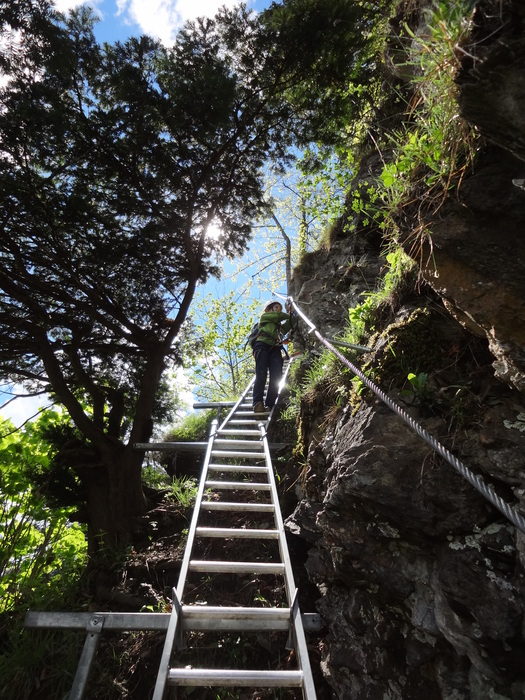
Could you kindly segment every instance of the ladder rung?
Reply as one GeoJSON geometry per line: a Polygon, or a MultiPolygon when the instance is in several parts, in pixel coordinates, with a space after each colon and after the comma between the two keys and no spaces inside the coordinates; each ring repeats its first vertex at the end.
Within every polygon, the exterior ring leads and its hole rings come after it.
{"type": "Polygon", "coordinates": [[[219,501],[201,501],[201,508],[210,511],[233,511],[240,512],[244,511],[249,512],[274,512],[275,509],[273,504],[246,503],[242,503],[219,501]]]}
{"type": "Polygon", "coordinates": [[[218,431],[218,435],[252,435],[258,437],[262,436],[259,430],[244,429],[240,428],[238,429],[223,429],[218,431]]]}
{"type": "Polygon", "coordinates": [[[216,408],[231,407],[233,408],[236,404],[236,402],[230,401],[219,402],[197,402],[193,403],[193,409],[207,409],[216,408]]]}
{"type": "Polygon", "coordinates": [[[220,561],[190,560],[189,567],[189,571],[208,573],[248,573],[271,574],[280,574],[284,573],[284,564],[280,563],[273,563],[220,561]]]}
{"type": "Polygon", "coordinates": [[[268,472],[267,468],[261,466],[239,465],[226,464],[222,465],[214,465],[210,464],[208,468],[209,471],[224,472],[233,472],[238,473],[240,472],[256,474],[267,474],[268,472]]]}
{"type": "Polygon", "coordinates": [[[243,482],[235,481],[231,482],[217,480],[213,481],[205,481],[205,487],[212,489],[237,490],[270,491],[270,484],[266,483],[248,482],[243,482]]]}
{"type": "Polygon", "coordinates": [[[250,539],[279,539],[279,531],[271,529],[235,528],[196,527],[196,535],[203,537],[245,538],[250,539]]]}
{"type": "Polygon", "coordinates": [[[212,450],[211,455],[218,458],[223,458],[230,457],[252,459],[264,459],[264,452],[253,452],[226,450],[212,450]]]}
{"type": "Polygon", "coordinates": [[[269,414],[265,412],[261,413],[256,413],[252,410],[237,410],[233,415],[237,417],[257,417],[260,421],[268,418],[269,414]]]}
{"type": "Polygon", "coordinates": [[[261,631],[265,630],[274,631],[287,631],[290,627],[290,608],[254,608],[232,607],[221,607],[201,605],[195,606],[183,606],[181,618],[183,629],[190,631],[221,631],[226,630],[261,631]]]}
{"type": "Polygon", "coordinates": [[[274,608],[227,606],[191,605],[182,605],[182,612],[183,619],[203,618],[208,619],[220,618],[227,619],[264,619],[289,621],[291,612],[290,607],[274,608]]]}
{"type": "Polygon", "coordinates": [[[169,669],[167,681],[169,685],[186,686],[222,686],[233,687],[237,686],[248,687],[301,687],[303,683],[303,671],[261,671],[221,669],[185,669],[169,669]]]}
{"type": "Polygon", "coordinates": [[[259,451],[263,451],[262,444],[260,440],[240,440],[224,439],[216,438],[213,444],[221,447],[232,448],[250,448],[259,449],[259,451]]]}

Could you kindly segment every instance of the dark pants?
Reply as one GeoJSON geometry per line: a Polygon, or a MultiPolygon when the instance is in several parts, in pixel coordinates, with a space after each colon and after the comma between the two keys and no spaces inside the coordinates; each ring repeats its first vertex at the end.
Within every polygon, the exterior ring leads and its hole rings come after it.
{"type": "Polygon", "coordinates": [[[254,353],[256,366],[255,371],[256,376],[253,391],[253,405],[264,401],[264,391],[268,374],[269,374],[269,384],[266,397],[265,405],[270,408],[274,405],[277,397],[279,385],[282,378],[283,359],[280,347],[272,346],[259,340],[254,345],[254,353]]]}

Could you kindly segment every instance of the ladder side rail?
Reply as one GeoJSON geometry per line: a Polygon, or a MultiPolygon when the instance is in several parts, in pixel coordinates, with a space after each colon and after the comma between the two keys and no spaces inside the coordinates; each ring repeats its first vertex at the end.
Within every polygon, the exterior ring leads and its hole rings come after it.
{"type": "Polygon", "coordinates": [[[252,377],[247,386],[239,398],[218,428],[219,431],[222,430],[234,414],[252,387],[255,381],[255,377],[256,376],[252,377]]]}
{"type": "Polygon", "coordinates": [[[287,601],[290,609],[293,603],[293,597],[295,590],[295,585],[292,567],[287,545],[284,524],[279,503],[279,498],[273,468],[265,427],[263,423],[259,424],[264,451],[265,461],[268,474],[268,482],[270,486],[272,504],[274,505],[274,513],[275,527],[279,534],[279,545],[281,557],[285,570],[287,601]]]}
{"type": "Polygon", "coordinates": [[[177,587],[173,594],[173,606],[170,622],[166,636],[156,683],[152,700],[163,700],[170,666],[170,662],[180,617],[184,588],[189,568],[193,546],[195,540],[197,524],[206,483],[213,445],[217,431],[218,420],[214,419],[211,424],[210,434],[194,508],[177,587]]]}
{"type": "Polygon", "coordinates": [[[295,639],[297,659],[303,675],[303,694],[304,700],[316,700],[316,693],[309,658],[305,634],[299,607],[296,602],[296,590],[293,573],[286,537],[282,515],[280,507],[276,483],[265,426],[260,423],[261,436],[265,455],[266,465],[268,469],[268,480],[270,484],[274,511],[275,526],[279,533],[279,546],[284,567],[284,575],[286,583],[286,592],[289,606],[292,612],[290,621],[295,639]]]}
{"type": "Polygon", "coordinates": [[[289,371],[293,360],[288,360],[284,366],[284,371],[281,380],[279,384],[278,391],[275,403],[271,410],[266,422],[266,430],[271,422],[276,408],[278,404],[281,393],[286,383],[289,371]]]}
{"type": "Polygon", "coordinates": [[[196,536],[197,524],[199,517],[205,489],[208,477],[209,465],[211,460],[214,443],[218,431],[217,429],[218,419],[213,419],[210,429],[210,435],[202,470],[193,513],[182,563],[177,586],[177,592],[178,598],[182,603],[185,583],[188,574],[189,564],[196,536]]]}
{"type": "MultiPolygon", "coordinates": [[[[303,696],[304,700],[317,700],[317,697],[310,663],[304,628],[303,620],[297,599],[292,606],[290,624],[295,638],[297,658],[299,667],[303,675],[303,696]]],[[[296,597],[298,592],[296,588],[296,597]]]]}

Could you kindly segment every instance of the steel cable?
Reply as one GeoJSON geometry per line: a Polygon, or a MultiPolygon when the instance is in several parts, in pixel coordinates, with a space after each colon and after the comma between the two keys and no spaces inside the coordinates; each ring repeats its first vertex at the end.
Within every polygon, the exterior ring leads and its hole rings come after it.
{"type": "Polygon", "coordinates": [[[296,312],[303,320],[319,340],[323,344],[334,354],[375,394],[413,430],[475,488],[483,496],[525,535],[525,518],[497,494],[492,487],[484,482],[479,476],[475,474],[459,460],[445,447],[431,435],[419,424],[400,406],[389,397],[358,368],[343,355],[325,338],[321,334],[316,327],[305,315],[300,309],[292,297],[286,297],[296,312]]]}

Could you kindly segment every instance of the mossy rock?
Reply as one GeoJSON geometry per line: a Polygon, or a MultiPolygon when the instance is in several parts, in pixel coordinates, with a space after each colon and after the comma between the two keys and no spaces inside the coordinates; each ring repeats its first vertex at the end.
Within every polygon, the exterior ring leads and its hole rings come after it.
{"type": "Polygon", "coordinates": [[[393,386],[402,386],[405,382],[409,373],[429,372],[434,368],[440,365],[443,357],[443,346],[447,344],[443,335],[443,317],[438,311],[427,308],[418,308],[402,320],[390,324],[379,336],[379,344],[383,346],[382,350],[375,358],[375,367],[374,371],[375,381],[385,388],[393,386]]]}

